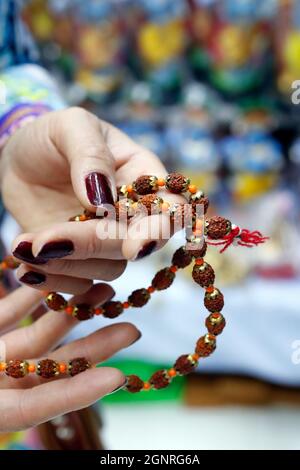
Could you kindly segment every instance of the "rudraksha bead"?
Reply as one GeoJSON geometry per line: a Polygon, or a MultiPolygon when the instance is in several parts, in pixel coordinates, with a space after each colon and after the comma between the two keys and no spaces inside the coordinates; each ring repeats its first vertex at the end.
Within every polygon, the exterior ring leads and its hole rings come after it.
{"type": "Polygon", "coordinates": [[[130,375],[128,376],[127,377],[127,383],[126,388],[128,391],[132,393],[136,393],[142,390],[144,385],[144,382],[136,375],[130,375]]]}
{"type": "Polygon", "coordinates": [[[231,222],[227,219],[224,218],[220,216],[215,216],[213,217],[207,221],[206,226],[206,232],[208,237],[214,240],[223,239],[231,230],[231,222]]]}
{"type": "Polygon", "coordinates": [[[166,370],[159,370],[153,374],[150,378],[149,383],[156,389],[161,389],[167,387],[169,384],[170,380],[165,371],[166,370]]]}
{"type": "Polygon", "coordinates": [[[163,268],[163,269],[157,272],[152,281],[152,286],[157,290],[163,290],[169,288],[172,283],[175,277],[175,274],[168,268],[163,268]]]}
{"type": "Polygon", "coordinates": [[[188,248],[187,250],[191,256],[192,256],[195,258],[204,258],[205,254],[206,256],[207,248],[207,244],[204,239],[203,242],[202,247],[200,244],[196,244],[194,249],[192,244],[189,243],[187,248],[188,248]]]}
{"type": "Polygon", "coordinates": [[[196,283],[203,287],[207,287],[213,285],[215,278],[215,274],[213,268],[207,263],[205,262],[201,265],[199,265],[195,264],[193,268],[192,275],[193,278],[196,283]]]}
{"type": "Polygon", "coordinates": [[[192,261],[192,257],[191,253],[184,248],[185,247],[180,247],[180,248],[176,250],[172,258],[172,264],[178,267],[178,268],[182,268],[182,269],[188,266],[192,261]]]}
{"type": "Polygon", "coordinates": [[[150,295],[147,289],[143,288],[133,291],[131,294],[128,298],[129,303],[134,307],[141,307],[145,305],[149,300],[150,299],[150,295]]]}
{"type": "Polygon", "coordinates": [[[171,218],[176,227],[176,229],[182,228],[191,229],[193,225],[193,211],[191,205],[187,204],[181,204],[178,203],[174,204],[170,207],[169,212],[171,218]]]}
{"type": "Polygon", "coordinates": [[[213,292],[207,292],[205,293],[204,302],[205,307],[211,312],[219,312],[223,309],[224,305],[224,297],[222,293],[216,288],[215,288],[213,292]]]}
{"type": "Polygon", "coordinates": [[[216,348],[216,339],[214,335],[210,334],[206,334],[206,335],[199,338],[196,344],[195,352],[201,357],[206,357],[213,353],[216,348]]]}
{"type": "Polygon", "coordinates": [[[197,191],[196,193],[191,195],[189,201],[194,211],[197,211],[197,206],[199,205],[203,205],[203,212],[205,215],[207,211],[209,206],[209,200],[204,194],[202,191],[197,191]]]}
{"type": "Polygon", "coordinates": [[[121,220],[124,221],[128,220],[133,216],[132,209],[132,203],[130,199],[121,199],[115,203],[115,216],[117,221],[121,220]]]}
{"type": "Polygon", "coordinates": [[[28,371],[28,364],[26,361],[20,360],[12,360],[10,361],[9,361],[6,367],[5,373],[9,376],[16,379],[18,378],[22,378],[27,375],[28,371]]]}
{"type": "Polygon", "coordinates": [[[182,175],[182,174],[175,172],[174,173],[170,173],[166,178],[165,183],[166,187],[170,192],[179,194],[180,193],[185,192],[188,188],[189,183],[190,185],[190,180],[182,175]]]}
{"type": "Polygon", "coordinates": [[[174,365],[175,370],[181,375],[186,375],[192,372],[193,371],[196,364],[196,362],[192,359],[191,355],[181,355],[176,361],[174,365]]]}
{"type": "Polygon", "coordinates": [[[138,203],[140,208],[141,207],[145,209],[142,210],[147,210],[148,215],[152,215],[157,214],[161,212],[161,205],[163,201],[161,198],[154,194],[148,194],[140,198],[138,203]]]}
{"type": "Polygon", "coordinates": [[[103,314],[104,317],[110,318],[112,319],[118,317],[123,311],[123,307],[122,302],[118,301],[108,301],[110,302],[106,302],[102,307],[104,311],[103,314]]]}
{"type": "Polygon", "coordinates": [[[59,365],[56,361],[49,359],[43,359],[45,360],[40,360],[37,365],[37,374],[46,379],[51,378],[59,374],[59,365]]]}
{"type": "Polygon", "coordinates": [[[143,175],[145,176],[141,176],[134,182],[133,187],[136,192],[140,195],[146,195],[153,192],[156,192],[158,188],[157,181],[157,177],[149,175],[143,175]]]}
{"type": "Polygon", "coordinates": [[[80,321],[84,321],[89,319],[93,317],[94,315],[93,311],[90,305],[83,303],[81,304],[76,304],[76,306],[74,306],[73,315],[75,317],[80,321]]]}
{"type": "Polygon", "coordinates": [[[57,293],[53,292],[50,292],[45,299],[45,301],[48,307],[51,309],[56,311],[64,309],[67,305],[67,303],[63,296],[57,293]]]}
{"type": "Polygon", "coordinates": [[[68,371],[71,376],[74,376],[85,371],[91,367],[91,365],[89,361],[86,360],[88,359],[81,357],[77,358],[75,358],[69,361],[68,366],[68,371]]]}
{"type": "Polygon", "coordinates": [[[213,313],[211,313],[206,319],[206,320],[205,324],[208,331],[210,333],[216,336],[222,333],[223,330],[226,325],[226,323],[225,319],[221,313],[217,312],[213,313]]]}

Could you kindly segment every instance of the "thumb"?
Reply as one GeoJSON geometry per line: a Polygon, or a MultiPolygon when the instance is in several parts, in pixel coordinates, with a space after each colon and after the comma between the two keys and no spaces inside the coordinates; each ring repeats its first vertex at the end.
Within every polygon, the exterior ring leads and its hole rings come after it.
{"type": "Polygon", "coordinates": [[[115,167],[115,161],[104,139],[100,120],[94,115],[83,109],[74,107],[52,114],[53,121],[50,127],[50,132],[52,140],[60,153],[62,153],[69,162],[72,185],[76,196],[85,209],[95,212],[97,208],[107,204],[113,205],[116,198],[115,167]]]}

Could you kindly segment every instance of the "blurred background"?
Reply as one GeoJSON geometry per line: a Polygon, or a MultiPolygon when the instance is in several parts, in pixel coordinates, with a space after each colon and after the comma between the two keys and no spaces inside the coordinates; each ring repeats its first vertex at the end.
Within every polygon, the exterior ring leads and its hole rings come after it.
{"type": "MultiPolygon", "coordinates": [[[[24,19],[36,40],[41,63],[55,75],[69,104],[83,106],[110,121],[157,154],[171,171],[176,169],[190,176],[209,196],[211,203],[210,214],[220,213],[243,227],[259,230],[271,237],[269,242],[254,250],[232,248],[221,257],[216,249],[211,249],[208,258],[216,270],[218,284],[226,296],[225,315],[228,323],[214,355],[199,364],[196,375],[176,379],[168,389],[133,395],[121,392],[106,398],[98,405],[103,421],[102,438],[107,448],[115,449],[300,449],[300,308],[299,304],[300,244],[300,105],[292,103],[292,82],[300,78],[300,0],[33,0],[24,2],[24,19]]],[[[159,367],[170,367],[177,356],[191,350],[197,337],[204,331],[204,311],[201,292],[189,281],[189,273],[182,273],[172,288],[156,297],[141,311],[128,311],[123,318],[136,324],[143,333],[142,340],[110,361],[126,373],[137,373],[145,379],[159,367]]],[[[121,299],[125,298],[132,289],[148,285],[155,271],[166,262],[180,242],[179,238],[170,241],[164,250],[141,263],[131,263],[125,276],[113,283],[121,299]]],[[[74,334],[80,336],[107,322],[103,319],[96,319],[78,327],[74,334]]],[[[3,447],[21,448],[24,434],[3,437],[3,447]]],[[[27,445],[35,447],[33,436],[27,432],[27,445]]]]}

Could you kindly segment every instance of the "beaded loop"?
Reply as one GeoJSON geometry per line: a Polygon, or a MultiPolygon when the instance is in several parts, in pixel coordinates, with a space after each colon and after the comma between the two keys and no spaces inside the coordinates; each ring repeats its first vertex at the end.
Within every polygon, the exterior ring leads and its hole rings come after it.
{"type": "MultiPolygon", "coordinates": [[[[129,222],[134,215],[144,210],[146,214],[157,214],[163,212],[168,214],[172,222],[180,222],[186,229],[186,245],[177,249],[172,258],[172,264],[158,271],[153,278],[150,287],[134,290],[125,301],[108,301],[100,308],[94,308],[87,304],[70,305],[61,294],[51,292],[46,294],[45,301],[50,309],[64,312],[75,317],[80,321],[86,321],[95,315],[113,319],[122,314],[125,309],[144,307],[155,292],[169,288],[175,279],[178,269],[184,269],[193,262],[192,277],[195,282],[205,289],[204,305],[210,313],[204,322],[208,332],[197,340],[193,353],[180,355],[170,369],[156,371],[147,382],[135,375],[128,375],[126,390],[132,393],[166,388],[176,376],[185,375],[194,371],[200,359],[207,357],[213,353],[216,348],[216,336],[221,334],[226,324],[225,319],[221,312],[224,306],[224,296],[215,285],[215,271],[204,259],[208,245],[220,245],[223,253],[235,240],[239,245],[253,247],[268,240],[258,231],[251,232],[233,225],[229,220],[219,216],[210,217],[204,224],[199,215],[198,207],[203,206],[203,215],[208,211],[209,200],[190,180],[179,173],[174,172],[161,179],[151,175],[142,175],[130,185],[124,185],[117,189],[119,198],[115,205],[115,215],[117,220],[121,219],[129,222]],[[168,204],[156,192],[164,188],[174,194],[186,194],[187,204],[168,204]]],[[[75,358],[67,364],[60,364],[50,359],[40,360],[37,365],[18,360],[0,364],[0,370],[13,377],[18,378],[24,377],[27,373],[36,373],[44,378],[50,378],[60,374],[68,374],[72,376],[84,371],[91,366],[85,358],[75,358]]],[[[110,213],[99,217],[85,210],[84,214],[71,217],[71,221],[81,222],[97,218],[110,217],[110,213]]],[[[0,270],[13,269],[18,266],[13,257],[5,257],[0,266],[0,270]]]]}

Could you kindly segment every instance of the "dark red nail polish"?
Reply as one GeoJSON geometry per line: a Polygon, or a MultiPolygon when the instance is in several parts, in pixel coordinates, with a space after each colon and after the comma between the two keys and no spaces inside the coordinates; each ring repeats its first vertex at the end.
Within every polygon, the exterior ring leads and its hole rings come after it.
{"type": "Polygon", "coordinates": [[[29,271],[23,275],[19,280],[24,283],[31,285],[37,285],[42,283],[45,282],[46,278],[46,277],[44,274],[31,271],[29,271]]]}
{"type": "Polygon", "coordinates": [[[141,259],[151,254],[155,249],[157,245],[157,242],[155,241],[151,241],[143,246],[141,250],[139,252],[136,259],[141,259]]]}
{"type": "Polygon", "coordinates": [[[107,178],[104,174],[94,172],[89,174],[86,178],[85,182],[86,184],[87,195],[89,200],[91,204],[97,207],[105,204],[114,205],[113,195],[107,178]]]}
{"type": "Polygon", "coordinates": [[[72,241],[70,240],[58,240],[60,241],[55,241],[46,243],[42,248],[38,255],[38,257],[46,260],[57,259],[62,258],[71,254],[74,252],[74,245],[72,241]]]}
{"type": "Polygon", "coordinates": [[[13,253],[14,256],[22,261],[26,262],[26,263],[38,265],[40,264],[44,264],[48,261],[46,260],[41,259],[38,257],[34,257],[32,253],[32,243],[30,242],[24,241],[19,243],[19,244],[16,248],[13,253]]]}

